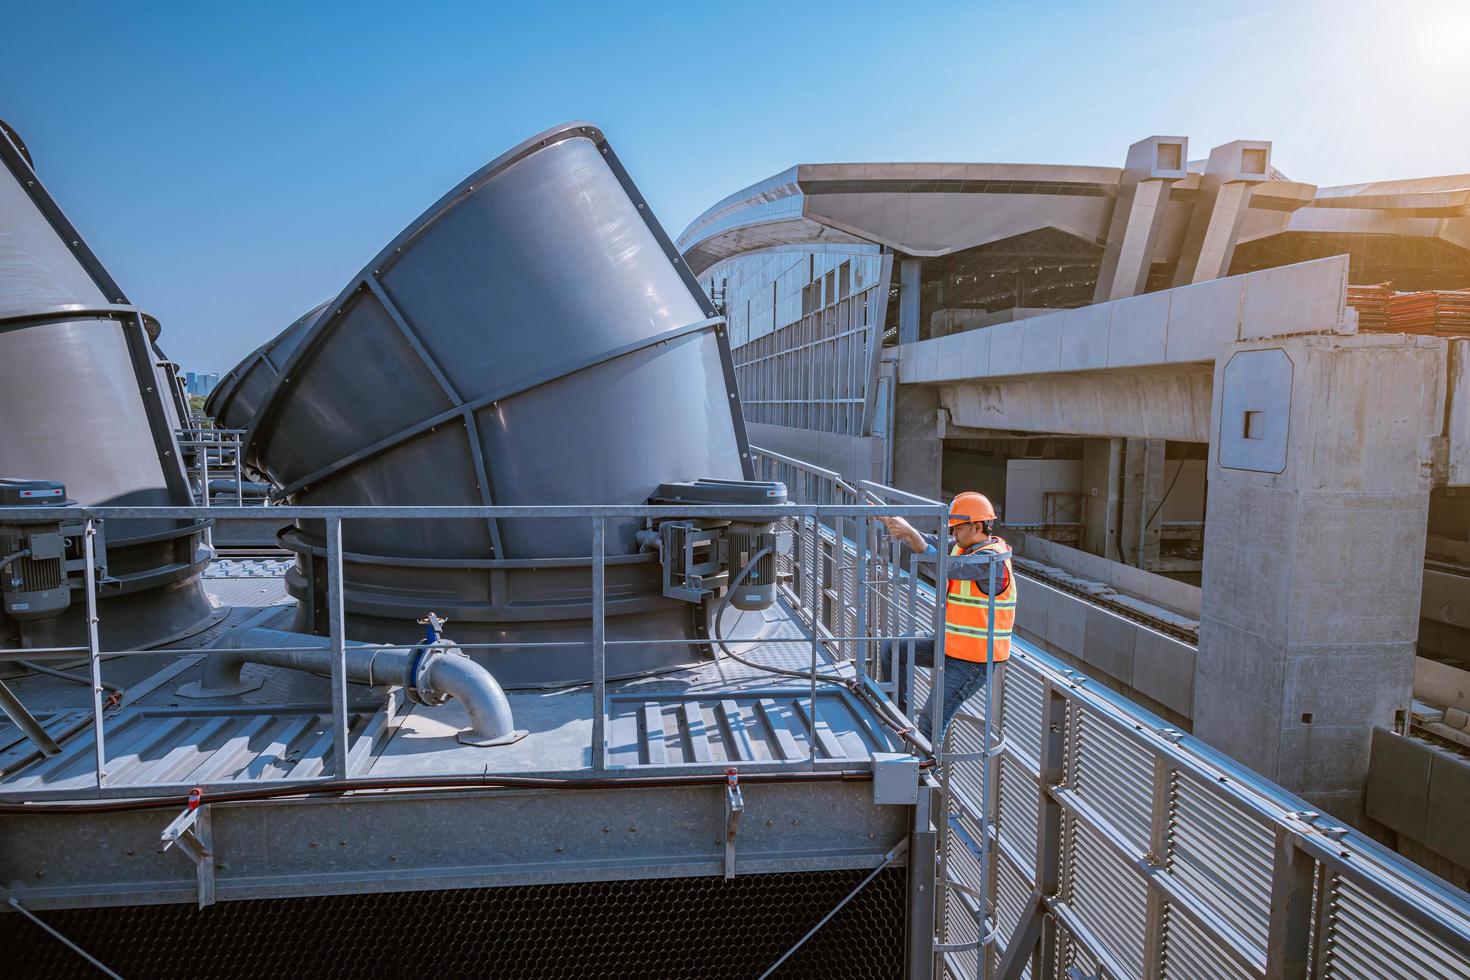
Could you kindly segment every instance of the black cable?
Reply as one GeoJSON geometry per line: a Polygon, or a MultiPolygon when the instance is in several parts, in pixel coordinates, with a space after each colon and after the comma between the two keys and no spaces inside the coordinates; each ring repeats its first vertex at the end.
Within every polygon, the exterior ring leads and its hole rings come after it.
{"type": "MultiPolygon", "coordinates": [[[[757,551],[729,584],[714,613],[711,633],[717,645],[726,655],[736,662],[756,670],[786,676],[794,677],[809,681],[814,680],[836,684],[845,687],[849,686],[846,679],[777,667],[747,660],[733,653],[728,646],[721,634],[720,621],[736,589],[760,559],[771,552],[771,548],[767,546],[757,551]]],[[[815,622],[811,626],[815,630],[815,622]]]]}
{"type": "MultiPolygon", "coordinates": [[[[418,779],[362,778],[340,781],[326,780],[297,787],[283,786],[209,793],[202,798],[203,803],[239,803],[280,798],[375,790],[393,791],[458,789],[467,790],[526,789],[557,789],[576,790],[622,788],[644,788],[697,785],[725,785],[729,776],[724,773],[633,777],[618,776],[600,777],[444,776],[418,779]]],[[[188,804],[188,797],[170,796],[159,798],[77,803],[56,802],[0,804],[0,814],[89,814],[177,808],[188,804]]],[[[739,772],[741,783],[761,783],[845,781],[871,781],[872,772],[863,770],[831,770],[799,772],[739,772]]]]}
{"type": "Polygon", "coordinates": [[[1149,517],[1142,526],[1144,531],[1151,525],[1155,517],[1157,517],[1168,498],[1183,471],[1185,459],[1180,459],[1178,467],[1174,476],[1165,492],[1149,517]]]}

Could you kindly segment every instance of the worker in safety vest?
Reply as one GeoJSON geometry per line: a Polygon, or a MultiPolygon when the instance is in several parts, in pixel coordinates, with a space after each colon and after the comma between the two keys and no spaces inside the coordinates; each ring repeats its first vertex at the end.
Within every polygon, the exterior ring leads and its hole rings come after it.
{"type": "MultiPolygon", "coordinates": [[[[942,724],[945,730],[958,707],[983,687],[990,664],[1001,664],[1008,659],[1017,604],[1017,589],[1009,557],[995,571],[993,643],[988,642],[990,562],[966,557],[985,552],[1009,552],[1009,545],[991,531],[997,514],[989,500],[979,492],[967,491],[956,496],[950,507],[945,628],[944,696],[942,703],[942,724]]],[[[894,538],[920,553],[920,561],[937,561],[939,542],[936,535],[920,533],[901,517],[880,518],[894,538]]],[[[915,665],[933,668],[933,640],[914,639],[915,665]]],[[[932,694],[920,717],[928,717],[933,701],[932,694]]],[[[908,672],[900,671],[901,701],[904,675],[908,672]]],[[[884,660],[887,664],[889,646],[885,642],[884,660]]],[[[909,641],[898,641],[902,652],[909,641]]]]}

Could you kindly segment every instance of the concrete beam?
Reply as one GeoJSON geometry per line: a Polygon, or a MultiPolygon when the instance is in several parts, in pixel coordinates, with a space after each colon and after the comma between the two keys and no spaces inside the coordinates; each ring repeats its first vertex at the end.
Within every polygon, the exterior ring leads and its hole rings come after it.
{"type": "Polygon", "coordinates": [[[1311,333],[1351,333],[1357,328],[1344,316],[1349,257],[1336,256],[1070,310],[1064,310],[901,346],[899,352],[899,378],[905,384],[941,384],[968,380],[1114,370],[1213,362],[1225,345],[1245,340],[1311,333]]]}
{"type": "MultiPolygon", "coordinates": [[[[1032,432],[1061,432],[1079,436],[1120,436],[1196,442],[1209,442],[1211,375],[1204,366],[1181,366],[1179,370],[1059,375],[1037,378],[948,384],[938,389],[938,400],[954,424],[967,427],[1032,432]]],[[[900,391],[913,391],[925,386],[902,385],[900,391]]]]}

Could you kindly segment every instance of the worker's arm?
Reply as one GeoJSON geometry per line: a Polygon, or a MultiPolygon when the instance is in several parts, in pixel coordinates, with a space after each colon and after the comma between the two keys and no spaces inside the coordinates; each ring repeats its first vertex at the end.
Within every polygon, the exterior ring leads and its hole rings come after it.
{"type": "MultiPolygon", "coordinates": [[[[918,553],[920,561],[928,563],[938,561],[938,539],[936,535],[920,533],[901,517],[878,517],[893,537],[918,553]]],[[[982,594],[989,594],[987,590],[990,575],[989,562],[978,560],[965,560],[952,557],[947,564],[946,575],[948,579],[973,581],[982,594]]],[[[997,594],[1004,592],[1009,584],[1009,573],[1003,564],[996,569],[997,594]]]]}
{"type": "MultiPolygon", "coordinates": [[[[962,556],[950,556],[946,566],[946,578],[950,580],[972,581],[980,594],[989,595],[988,588],[990,577],[990,561],[982,560],[977,554],[962,556]]],[[[921,562],[936,562],[938,555],[938,538],[934,535],[920,535],[927,547],[918,555],[921,562]]],[[[999,564],[995,571],[996,594],[1004,593],[1009,584],[1009,572],[1005,564],[999,564]]]]}

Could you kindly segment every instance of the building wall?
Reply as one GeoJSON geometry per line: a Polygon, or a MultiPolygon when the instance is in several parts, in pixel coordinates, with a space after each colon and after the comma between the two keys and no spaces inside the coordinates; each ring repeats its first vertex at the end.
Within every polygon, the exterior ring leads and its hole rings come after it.
{"type": "Polygon", "coordinates": [[[1050,491],[1075,492],[1080,488],[1083,461],[1079,459],[1068,460],[1036,459],[1011,459],[1007,461],[1006,484],[1004,494],[1005,504],[1003,518],[1007,524],[1032,524],[1045,522],[1045,494],[1050,491]]]}
{"type": "Polygon", "coordinates": [[[825,288],[829,272],[836,286],[841,265],[848,265],[849,295],[877,285],[882,258],[877,246],[852,246],[845,251],[763,251],[741,255],[719,262],[700,276],[700,283],[713,298],[723,292],[730,327],[732,346],[737,350],[746,343],[798,322],[813,308],[810,287],[825,288]]]}
{"type": "Polygon", "coordinates": [[[700,279],[712,297],[722,304],[730,324],[736,374],[747,423],[862,438],[870,436],[876,421],[876,352],[881,346],[887,296],[884,256],[873,251],[765,252],[740,256],[717,264],[700,279]]]}

